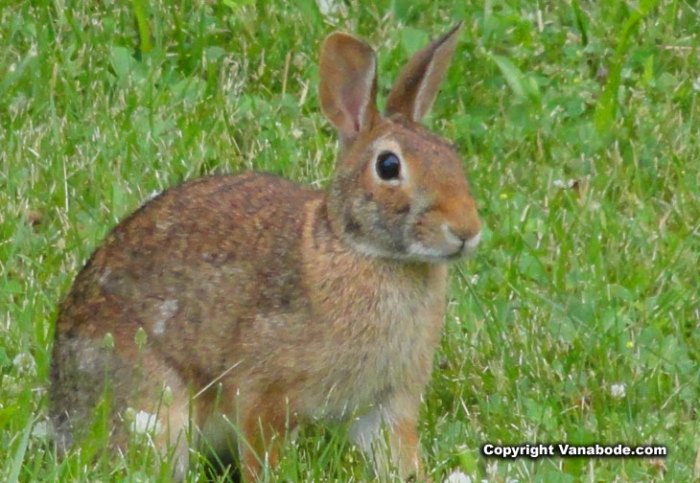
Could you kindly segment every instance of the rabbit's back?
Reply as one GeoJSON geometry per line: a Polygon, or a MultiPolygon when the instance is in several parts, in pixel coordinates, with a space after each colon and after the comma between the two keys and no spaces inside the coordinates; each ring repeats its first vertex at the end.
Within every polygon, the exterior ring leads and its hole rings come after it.
{"type": "Polygon", "coordinates": [[[321,196],[318,192],[270,175],[248,174],[239,176],[204,178],[169,190],[147,203],[116,227],[82,270],[60,311],[57,326],[58,339],[80,337],[100,341],[108,332],[114,338],[117,351],[129,353],[136,349],[136,332],[142,327],[149,342],[168,358],[171,365],[181,367],[202,385],[209,382],[228,367],[230,350],[241,346],[241,338],[253,327],[261,312],[291,312],[304,310],[299,278],[299,247],[306,203],[321,196]]]}

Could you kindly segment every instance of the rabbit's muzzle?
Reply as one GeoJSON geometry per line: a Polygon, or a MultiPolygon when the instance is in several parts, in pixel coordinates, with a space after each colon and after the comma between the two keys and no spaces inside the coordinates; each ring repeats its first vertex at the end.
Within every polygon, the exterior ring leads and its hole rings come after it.
{"type": "Polygon", "coordinates": [[[481,225],[473,200],[469,199],[469,201],[458,204],[452,204],[457,208],[447,209],[442,205],[428,210],[417,217],[407,237],[411,241],[408,245],[407,253],[409,257],[431,262],[456,260],[472,253],[480,241],[481,225]]]}

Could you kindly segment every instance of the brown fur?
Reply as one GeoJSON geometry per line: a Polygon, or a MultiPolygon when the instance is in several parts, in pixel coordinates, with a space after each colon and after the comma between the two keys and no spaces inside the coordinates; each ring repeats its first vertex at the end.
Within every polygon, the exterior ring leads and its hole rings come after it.
{"type": "Polygon", "coordinates": [[[107,385],[111,396],[115,446],[124,446],[129,438],[123,418],[127,408],[156,415],[162,429],[154,441],[163,449],[175,446],[178,478],[186,472],[188,429],[196,442],[210,444],[216,451],[237,441],[245,480],[260,475],[261,461],[277,462],[279,437],[302,421],[356,419],[350,433],[355,441],[370,453],[381,424],[388,428],[392,459],[403,478],[420,471],[416,421],[422,392],[428,380],[443,321],[447,282],[447,261],[463,256],[481,228],[458,157],[449,144],[419,127],[412,104],[419,101],[422,115],[434,96],[457,37],[455,29],[421,52],[416,73],[408,65],[396,85],[414,84],[404,98],[396,89],[391,95],[393,106],[403,106],[382,119],[375,108],[375,53],[360,40],[345,34],[333,34],[325,41],[321,64],[321,98],[324,111],[339,131],[343,144],[336,174],[328,192],[316,191],[273,176],[253,173],[203,178],[166,191],[117,226],[80,272],[58,315],[52,370],[52,413],[61,446],[67,447],[82,434],[107,385]],[[374,160],[380,150],[400,151],[402,180],[392,184],[377,179],[374,160]],[[147,335],[147,343],[139,347],[136,334],[141,327],[147,335]],[[173,392],[172,401],[163,402],[163,387],[173,392]],[[107,333],[114,339],[114,349],[104,347],[107,333]],[[431,67],[432,52],[441,57],[431,67]]]}

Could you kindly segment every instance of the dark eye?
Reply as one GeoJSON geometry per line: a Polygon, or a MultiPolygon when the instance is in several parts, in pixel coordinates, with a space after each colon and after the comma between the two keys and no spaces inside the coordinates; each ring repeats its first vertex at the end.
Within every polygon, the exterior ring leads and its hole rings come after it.
{"type": "Polygon", "coordinates": [[[381,179],[386,181],[396,179],[398,178],[400,171],[400,162],[398,156],[389,151],[384,151],[378,155],[376,163],[376,169],[377,173],[381,179]]]}

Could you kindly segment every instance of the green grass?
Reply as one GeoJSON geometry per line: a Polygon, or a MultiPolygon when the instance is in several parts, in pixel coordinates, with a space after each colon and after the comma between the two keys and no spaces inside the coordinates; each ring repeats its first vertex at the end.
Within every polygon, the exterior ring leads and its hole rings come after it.
{"type": "MultiPolygon", "coordinates": [[[[136,444],[121,458],[100,452],[106,429],[96,423],[93,440],[61,462],[45,436],[46,394],[55,309],[82,264],[111,227],[156,191],[206,173],[265,170],[324,187],[333,171],[335,136],[317,105],[318,51],[323,36],[337,27],[366,36],[380,51],[380,95],[385,95],[402,61],[426,40],[464,19],[465,27],[455,60],[427,124],[458,145],[487,229],[477,256],[453,268],[450,304],[442,346],[422,413],[421,432],[427,464],[435,481],[458,468],[475,479],[531,481],[691,480],[700,476],[694,465],[700,444],[700,295],[700,12],[694,2],[680,0],[591,2],[587,0],[439,2],[395,0],[370,8],[351,0],[326,15],[310,0],[293,7],[249,0],[178,4],[137,0],[130,2],[10,2],[0,13],[0,480],[167,480],[168,465],[157,466],[147,444],[136,444]],[[645,459],[601,459],[485,460],[478,452],[483,442],[658,443],[668,445],[669,457],[662,463],[645,459]],[[615,396],[610,387],[624,383],[625,394],[615,396]]],[[[273,480],[367,478],[361,456],[327,428],[310,428],[287,452],[273,480]]],[[[190,475],[203,474],[206,464],[197,460],[190,475]]]]}

